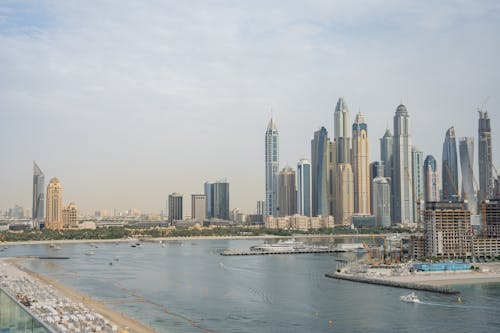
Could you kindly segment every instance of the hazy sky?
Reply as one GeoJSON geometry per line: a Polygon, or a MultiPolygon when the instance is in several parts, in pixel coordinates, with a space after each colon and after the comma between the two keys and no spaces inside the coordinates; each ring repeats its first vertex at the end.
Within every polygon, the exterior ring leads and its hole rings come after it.
{"type": "Polygon", "coordinates": [[[264,199],[264,134],[272,108],[280,134],[281,165],[289,164],[295,168],[298,159],[310,156],[310,142],[314,131],[324,125],[332,136],[334,106],[338,98],[343,95],[351,112],[351,122],[358,110],[365,114],[370,138],[372,160],[379,159],[379,140],[388,125],[391,129],[395,109],[402,100],[410,112],[412,140],[426,154],[433,154],[440,163],[445,129],[454,124],[458,136],[474,136],[477,160],[477,109],[489,95],[486,107],[492,117],[494,160],[500,167],[500,120],[497,112],[500,108],[500,3],[496,1],[122,1],[1,1],[0,9],[0,207],[5,209],[17,203],[31,208],[32,161],[36,160],[46,175],[46,183],[55,175],[62,181],[64,202],[75,201],[82,210],[137,208],[151,213],[164,209],[168,194],[174,192],[187,194],[203,192],[203,181],[225,178],[230,182],[231,208],[239,207],[248,212],[254,212],[256,201],[264,199]]]}

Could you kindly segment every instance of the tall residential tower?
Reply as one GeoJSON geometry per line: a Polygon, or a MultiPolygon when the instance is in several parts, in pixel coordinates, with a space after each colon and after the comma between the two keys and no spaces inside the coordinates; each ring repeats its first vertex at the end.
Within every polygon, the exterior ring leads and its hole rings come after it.
{"type": "Polygon", "coordinates": [[[297,174],[296,178],[297,188],[297,214],[305,216],[311,216],[312,208],[312,199],[311,176],[311,163],[306,159],[301,159],[297,165],[297,174]]]}
{"type": "Polygon", "coordinates": [[[457,148],[454,127],[450,127],[446,132],[445,139],[443,144],[442,165],[442,181],[443,201],[459,201],[459,195],[458,190],[459,186],[458,181],[457,148]]]}
{"type": "Polygon", "coordinates": [[[473,172],[474,156],[474,141],[473,137],[465,137],[459,139],[459,149],[460,159],[462,178],[462,197],[464,201],[467,201],[467,208],[471,213],[471,215],[476,215],[478,210],[478,205],[477,201],[476,192],[474,188],[474,176],[473,172]]]}
{"type": "Polygon", "coordinates": [[[493,172],[492,168],[493,164],[492,153],[492,140],[490,120],[488,112],[479,111],[478,134],[479,138],[478,143],[479,178],[479,199],[482,201],[493,197],[494,183],[493,172]]]}
{"type": "Polygon", "coordinates": [[[370,181],[369,158],[369,145],[368,140],[367,125],[362,114],[358,113],[356,116],[356,120],[352,126],[352,165],[354,180],[354,213],[364,215],[370,215],[370,181]]]}
{"type": "Polygon", "coordinates": [[[50,181],[49,185],[47,186],[46,203],[46,212],[45,227],[49,229],[56,230],[60,230],[63,228],[62,205],[62,187],[57,177],[53,177],[50,181]]]}
{"type": "Polygon", "coordinates": [[[265,216],[277,216],[278,194],[278,183],[279,161],[279,134],[274,120],[271,118],[268,124],[265,136],[265,177],[266,183],[265,216]]]}
{"type": "Polygon", "coordinates": [[[411,138],[409,130],[410,125],[408,112],[405,106],[401,104],[397,107],[394,119],[394,133],[393,142],[391,191],[392,189],[393,201],[392,205],[394,214],[392,218],[393,223],[401,223],[405,225],[413,224],[413,211],[412,168],[411,138]]]}

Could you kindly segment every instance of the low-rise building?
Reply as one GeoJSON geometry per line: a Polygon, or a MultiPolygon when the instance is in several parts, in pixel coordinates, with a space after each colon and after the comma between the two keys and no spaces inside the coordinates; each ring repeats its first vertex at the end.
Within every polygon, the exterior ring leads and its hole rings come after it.
{"type": "Polygon", "coordinates": [[[325,228],[334,228],[334,219],[332,216],[322,217],[321,216],[315,217],[304,216],[296,214],[295,215],[283,217],[279,217],[267,216],[265,224],[266,228],[273,229],[279,229],[300,230],[304,231],[311,230],[315,230],[325,228]]]}
{"type": "Polygon", "coordinates": [[[474,257],[478,258],[493,257],[500,257],[500,237],[475,237],[473,240],[473,253],[474,257]]]}

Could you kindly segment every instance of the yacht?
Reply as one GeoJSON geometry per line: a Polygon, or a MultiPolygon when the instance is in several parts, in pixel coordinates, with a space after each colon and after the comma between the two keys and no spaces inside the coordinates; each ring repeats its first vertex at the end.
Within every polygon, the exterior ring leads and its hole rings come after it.
{"type": "Polygon", "coordinates": [[[257,245],[250,247],[250,250],[255,251],[268,251],[272,252],[291,251],[289,252],[304,250],[309,249],[306,245],[301,242],[297,242],[293,237],[292,239],[284,241],[278,241],[277,243],[269,244],[265,244],[257,245]]]}
{"type": "Polygon", "coordinates": [[[413,292],[407,295],[400,296],[400,300],[405,302],[416,303],[421,303],[421,302],[417,296],[417,295],[413,292]]]}

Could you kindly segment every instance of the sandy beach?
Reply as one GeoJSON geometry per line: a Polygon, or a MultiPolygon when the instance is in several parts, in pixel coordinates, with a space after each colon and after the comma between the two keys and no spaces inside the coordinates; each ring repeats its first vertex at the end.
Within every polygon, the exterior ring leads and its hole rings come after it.
{"type": "Polygon", "coordinates": [[[44,275],[34,272],[19,265],[20,258],[9,259],[4,259],[0,260],[2,266],[1,271],[2,275],[6,276],[5,280],[9,278],[13,278],[19,280],[25,279],[22,275],[26,275],[40,287],[46,287],[55,289],[55,291],[72,302],[82,304],[93,312],[97,313],[102,316],[112,324],[117,326],[119,332],[138,332],[151,333],[156,331],[150,327],[107,307],[104,303],[87,296],[67,287],[44,275]]]}

